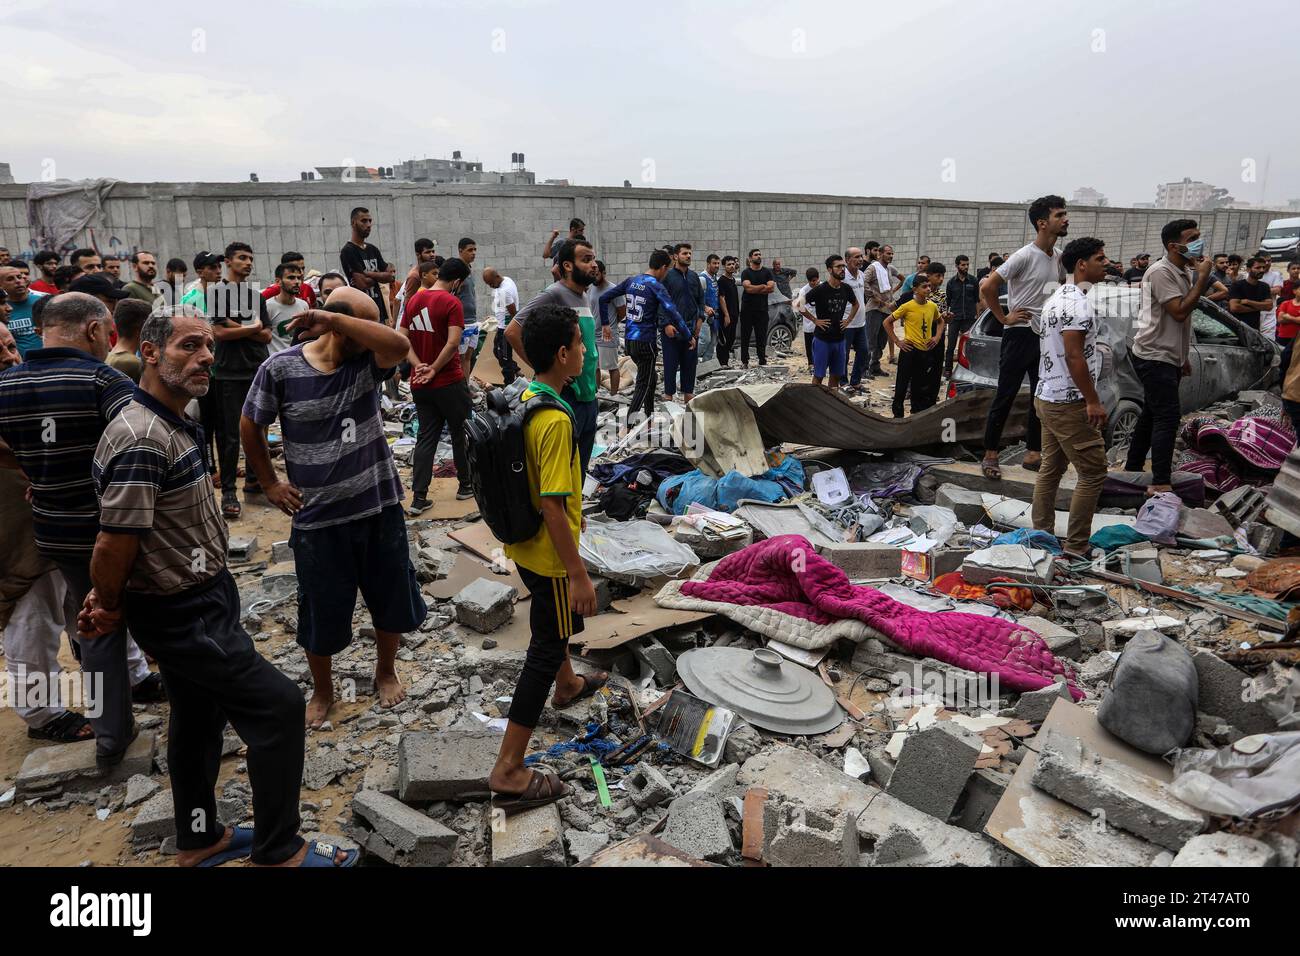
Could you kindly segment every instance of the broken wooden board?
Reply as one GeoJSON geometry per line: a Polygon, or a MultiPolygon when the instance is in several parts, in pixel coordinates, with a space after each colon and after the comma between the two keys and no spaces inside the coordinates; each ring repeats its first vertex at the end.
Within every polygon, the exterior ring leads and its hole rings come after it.
{"type": "Polygon", "coordinates": [[[521,600],[528,600],[529,593],[517,570],[512,569],[508,574],[498,574],[489,566],[464,553],[457,554],[452,570],[447,577],[422,587],[423,592],[438,600],[449,600],[476,579],[483,578],[508,585],[515,588],[521,600]]]}
{"type": "MultiPolygon", "coordinates": [[[[1034,787],[1031,782],[1038,756],[1030,749],[985,826],[985,832],[1022,857],[1039,866],[1150,866],[1164,849],[1118,829],[1034,787]]],[[[1039,733],[1051,730],[1080,739],[1090,751],[1118,761],[1163,783],[1172,780],[1172,769],[1160,759],[1137,751],[1107,732],[1097,721],[1094,713],[1064,699],[1056,700],[1039,733]]]]}

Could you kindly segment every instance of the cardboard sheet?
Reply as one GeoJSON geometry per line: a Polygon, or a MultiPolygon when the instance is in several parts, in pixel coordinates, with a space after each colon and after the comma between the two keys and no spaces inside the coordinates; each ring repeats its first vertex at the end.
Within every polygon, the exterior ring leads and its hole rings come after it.
{"type": "Polygon", "coordinates": [[[465,554],[458,554],[451,572],[447,577],[424,587],[425,593],[439,600],[447,600],[453,597],[474,580],[484,578],[514,587],[518,593],[521,601],[528,600],[529,594],[521,578],[513,567],[509,574],[496,574],[492,568],[470,556],[465,554]]]}
{"type": "MultiPolygon", "coordinates": [[[[1028,752],[984,828],[988,834],[1024,858],[1039,866],[1148,866],[1165,849],[1122,831],[1034,787],[1031,782],[1038,754],[1028,752]]],[[[1056,700],[1038,735],[1050,729],[1080,739],[1093,752],[1119,761],[1164,783],[1172,779],[1172,769],[1160,759],[1135,750],[1099,726],[1094,713],[1064,699],[1056,700]]]]}
{"type": "Polygon", "coordinates": [[[448,533],[449,537],[461,544],[478,556],[490,562],[498,563],[507,568],[512,573],[516,572],[514,562],[504,555],[503,545],[492,533],[485,522],[480,521],[448,533]]]}

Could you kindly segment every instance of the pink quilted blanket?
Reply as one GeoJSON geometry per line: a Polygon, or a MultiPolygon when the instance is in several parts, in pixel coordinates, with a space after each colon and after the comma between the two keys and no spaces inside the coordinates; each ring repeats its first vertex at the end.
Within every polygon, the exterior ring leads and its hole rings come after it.
{"type": "Polygon", "coordinates": [[[928,612],[911,608],[870,587],[852,585],[844,572],[819,554],[805,537],[787,534],[755,543],[721,560],[705,580],[681,582],[681,594],[708,601],[765,608],[819,624],[828,624],[843,618],[856,619],[883,634],[907,652],[971,670],[996,674],[1007,688],[1021,693],[1050,685],[1056,675],[1064,675],[1074,700],[1083,698],[1073,672],[1054,657],[1043,640],[1021,626],[1001,619],[959,612],[928,612]]]}

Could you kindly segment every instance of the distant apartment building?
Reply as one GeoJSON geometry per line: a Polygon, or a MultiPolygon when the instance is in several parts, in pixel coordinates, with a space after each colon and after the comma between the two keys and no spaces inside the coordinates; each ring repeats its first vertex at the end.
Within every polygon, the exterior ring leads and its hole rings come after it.
{"type": "Polygon", "coordinates": [[[1184,176],[1181,182],[1166,183],[1158,186],[1155,208],[1196,210],[1203,208],[1208,201],[1220,195],[1212,184],[1192,180],[1184,176]]]}
{"type": "Polygon", "coordinates": [[[1110,206],[1109,199],[1099,191],[1091,187],[1081,187],[1076,189],[1070,202],[1075,205],[1094,206],[1110,206]]]}

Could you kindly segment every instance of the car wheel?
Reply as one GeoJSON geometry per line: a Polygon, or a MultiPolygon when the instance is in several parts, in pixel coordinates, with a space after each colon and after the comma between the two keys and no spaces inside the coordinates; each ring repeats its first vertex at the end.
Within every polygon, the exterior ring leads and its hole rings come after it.
{"type": "Polygon", "coordinates": [[[777,324],[769,329],[765,349],[768,354],[787,354],[791,349],[793,341],[790,328],[783,324],[777,324]]]}
{"type": "Polygon", "coordinates": [[[1125,446],[1130,444],[1141,413],[1141,407],[1131,400],[1120,400],[1114,412],[1109,418],[1105,432],[1106,447],[1125,446]]]}

